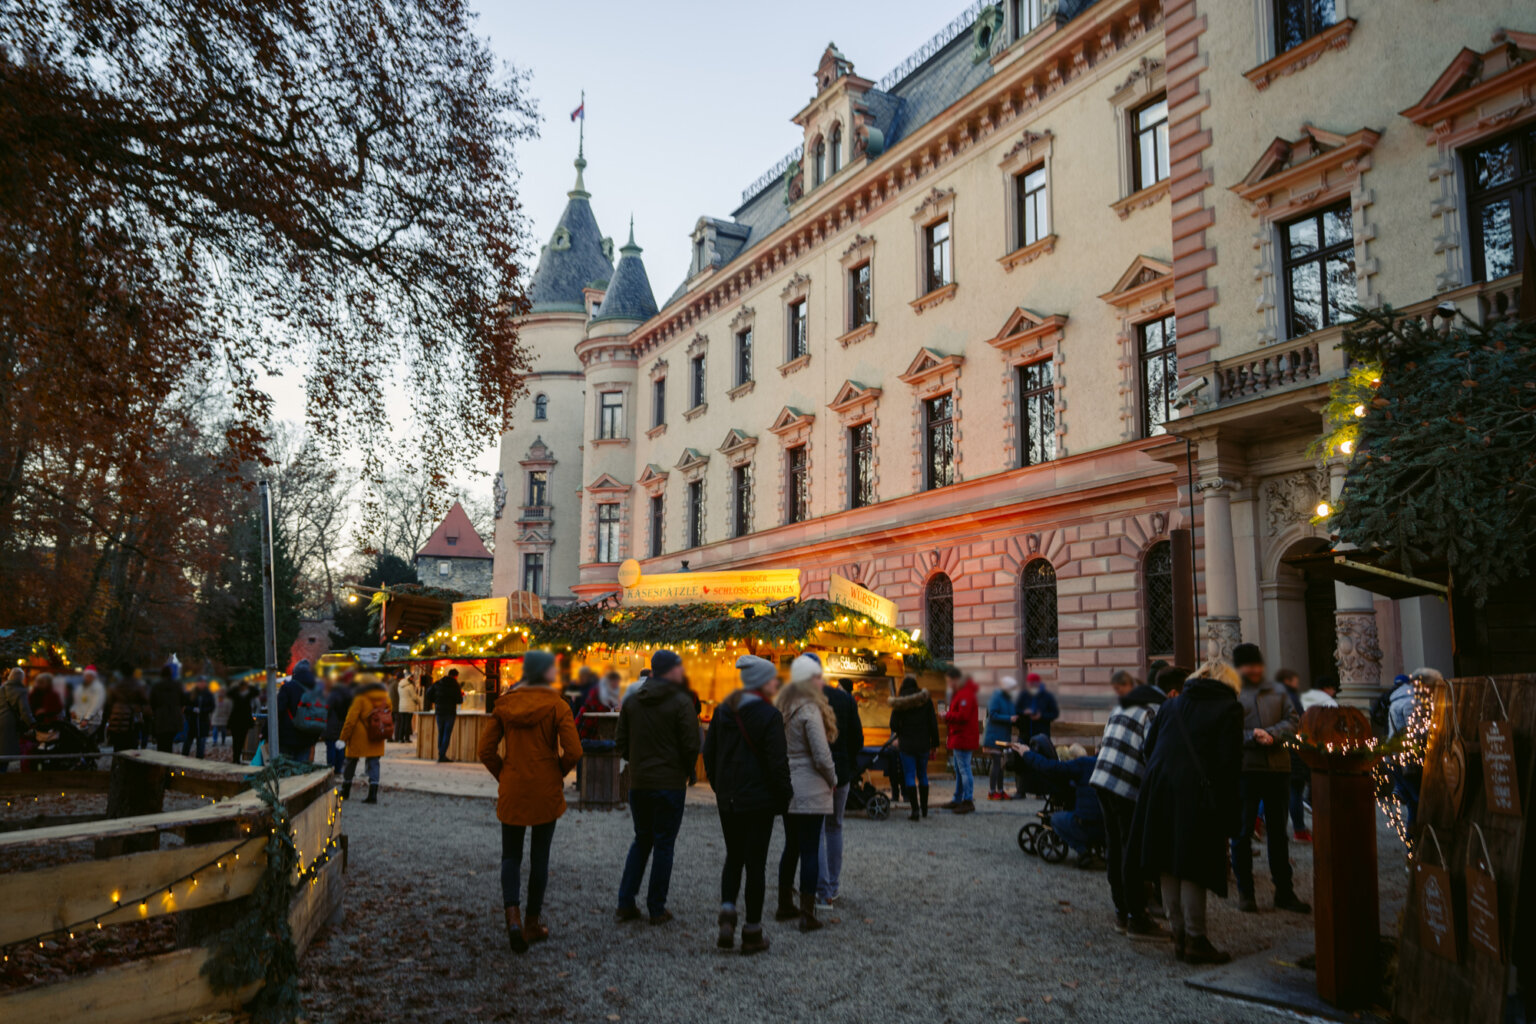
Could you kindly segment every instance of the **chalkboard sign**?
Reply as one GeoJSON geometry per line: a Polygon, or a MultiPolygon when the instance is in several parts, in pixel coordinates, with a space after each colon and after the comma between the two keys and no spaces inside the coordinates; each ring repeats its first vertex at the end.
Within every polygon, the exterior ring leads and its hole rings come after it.
{"type": "Polygon", "coordinates": [[[1536,979],[1535,943],[1519,941],[1522,902],[1536,902],[1529,891],[1520,890],[1526,855],[1524,803],[1531,792],[1536,730],[1536,675],[1458,679],[1435,687],[1428,695],[1431,717],[1417,817],[1416,856],[1400,939],[1398,968],[1392,1002],[1394,1017],[1410,1024],[1482,1024],[1505,1019],[1513,972],[1536,979]]]}

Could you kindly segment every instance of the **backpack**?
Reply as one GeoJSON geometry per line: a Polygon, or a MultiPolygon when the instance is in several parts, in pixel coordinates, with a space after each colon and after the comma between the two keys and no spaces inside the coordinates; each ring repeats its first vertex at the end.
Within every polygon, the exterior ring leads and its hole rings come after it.
{"type": "Polygon", "coordinates": [[[364,723],[369,739],[376,742],[385,741],[393,736],[394,724],[392,713],[387,703],[383,703],[375,707],[367,716],[364,723]]]}
{"type": "Polygon", "coordinates": [[[292,717],[293,726],[299,733],[307,735],[318,735],[324,732],[328,721],[328,712],[325,698],[317,688],[302,691],[292,717]]]}
{"type": "Polygon", "coordinates": [[[1390,709],[1394,688],[1380,693],[1372,703],[1369,717],[1374,730],[1378,736],[1386,736],[1390,730],[1390,709]]]}
{"type": "Polygon", "coordinates": [[[134,731],[138,727],[139,716],[135,707],[126,700],[119,699],[115,701],[109,718],[107,728],[109,732],[121,733],[134,731]]]}

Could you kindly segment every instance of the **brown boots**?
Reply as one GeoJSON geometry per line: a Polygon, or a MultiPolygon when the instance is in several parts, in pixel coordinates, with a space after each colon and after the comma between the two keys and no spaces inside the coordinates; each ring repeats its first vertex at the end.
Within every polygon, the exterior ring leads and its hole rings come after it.
{"type": "Polygon", "coordinates": [[[770,945],[763,931],[761,924],[754,925],[748,924],[743,927],[741,941],[741,955],[745,956],[767,951],[770,945]]]}
{"type": "Polygon", "coordinates": [[[801,911],[795,900],[795,893],[792,889],[782,888],[779,890],[778,905],[774,915],[775,921],[782,922],[795,920],[801,916],[801,911]]]}
{"type": "Polygon", "coordinates": [[[735,936],[735,931],[738,919],[737,913],[733,910],[728,911],[723,910],[719,912],[718,920],[719,930],[717,940],[717,948],[728,950],[734,948],[735,936]]]}
{"type": "Polygon", "coordinates": [[[530,914],[526,922],[522,921],[520,907],[513,906],[504,908],[505,920],[510,949],[517,954],[527,953],[530,945],[547,940],[549,936],[548,927],[541,925],[538,914],[530,914]]]}
{"type": "Polygon", "coordinates": [[[815,931],[821,929],[824,925],[815,917],[816,898],[813,892],[801,892],[801,903],[799,929],[802,933],[815,931]]]}
{"type": "Polygon", "coordinates": [[[520,907],[513,906],[504,908],[506,926],[510,949],[517,954],[525,954],[528,949],[528,943],[523,934],[523,926],[521,920],[520,907]]]}

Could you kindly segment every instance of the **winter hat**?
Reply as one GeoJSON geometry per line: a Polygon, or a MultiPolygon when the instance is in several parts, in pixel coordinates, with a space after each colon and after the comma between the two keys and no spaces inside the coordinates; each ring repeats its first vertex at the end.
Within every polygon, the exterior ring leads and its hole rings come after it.
{"type": "Polygon", "coordinates": [[[1406,675],[1400,674],[1393,678],[1392,688],[1394,689],[1400,686],[1411,682],[1410,677],[1406,675]]]}
{"type": "Polygon", "coordinates": [[[1038,685],[1043,682],[1042,678],[1038,673],[1030,672],[1026,678],[1026,682],[1030,684],[1038,685]]]}
{"type": "Polygon", "coordinates": [[[1260,648],[1256,644],[1248,643],[1241,643],[1234,648],[1232,662],[1233,666],[1239,669],[1249,665],[1262,665],[1264,661],[1260,648]]]}
{"type": "Polygon", "coordinates": [[[1003,691],[1010,693],[1016,691],[1019,687],[1018,680],[1012,676],[1004,676],[1000,682],[1000,686],[1003,691]]]}
{"type": "Polygon", "coordinates": [[[738,659],[735,665],[740,675],[742,688],[751,691],[758,690],[776,678],[776,671],[771,662],[755,656],[745,655],[738,659]]]}
{"type": "Polygon", "coordinates": [[[790,683],[796,684],[809,682],[821,676],[822,668],[819,659],[809,654],[803,654],[792,661],[790,673],[790,683]]]}
{"type": "Polygon", "coordinates": [[[668,649],[661,649],[654,653],[651,660],[651,671],[654,676],[664,676],[674,668],[682,664],[680,656],[668,649]]]}
{"type": "Polygon", "coordinates": [[[543,684],[545,676],[555,663],[554,656],[549,652],[535,649],[527,651],[524,655],[522,669],[522,682],[537,685],[543,684]]]}

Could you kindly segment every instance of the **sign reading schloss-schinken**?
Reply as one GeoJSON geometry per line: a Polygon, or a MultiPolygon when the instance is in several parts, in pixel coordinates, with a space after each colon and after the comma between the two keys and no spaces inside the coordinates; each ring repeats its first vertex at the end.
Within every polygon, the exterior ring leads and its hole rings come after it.
{"type": "Polygon", "coordinates": [[[880,596],[834,572],[830,577],[829,588],[829,600],[866,614],[875,622],[890,627],[897,626],[897,606],[895,602],[880,596]]]}
{"type": "Polygon", "coordinates": [[[730,604],[772,601],[800,597],[800,569],[730,572],[697,572],[645,575],[621,573],[622,605],[639,605],[710,603],[730,604]]]}

